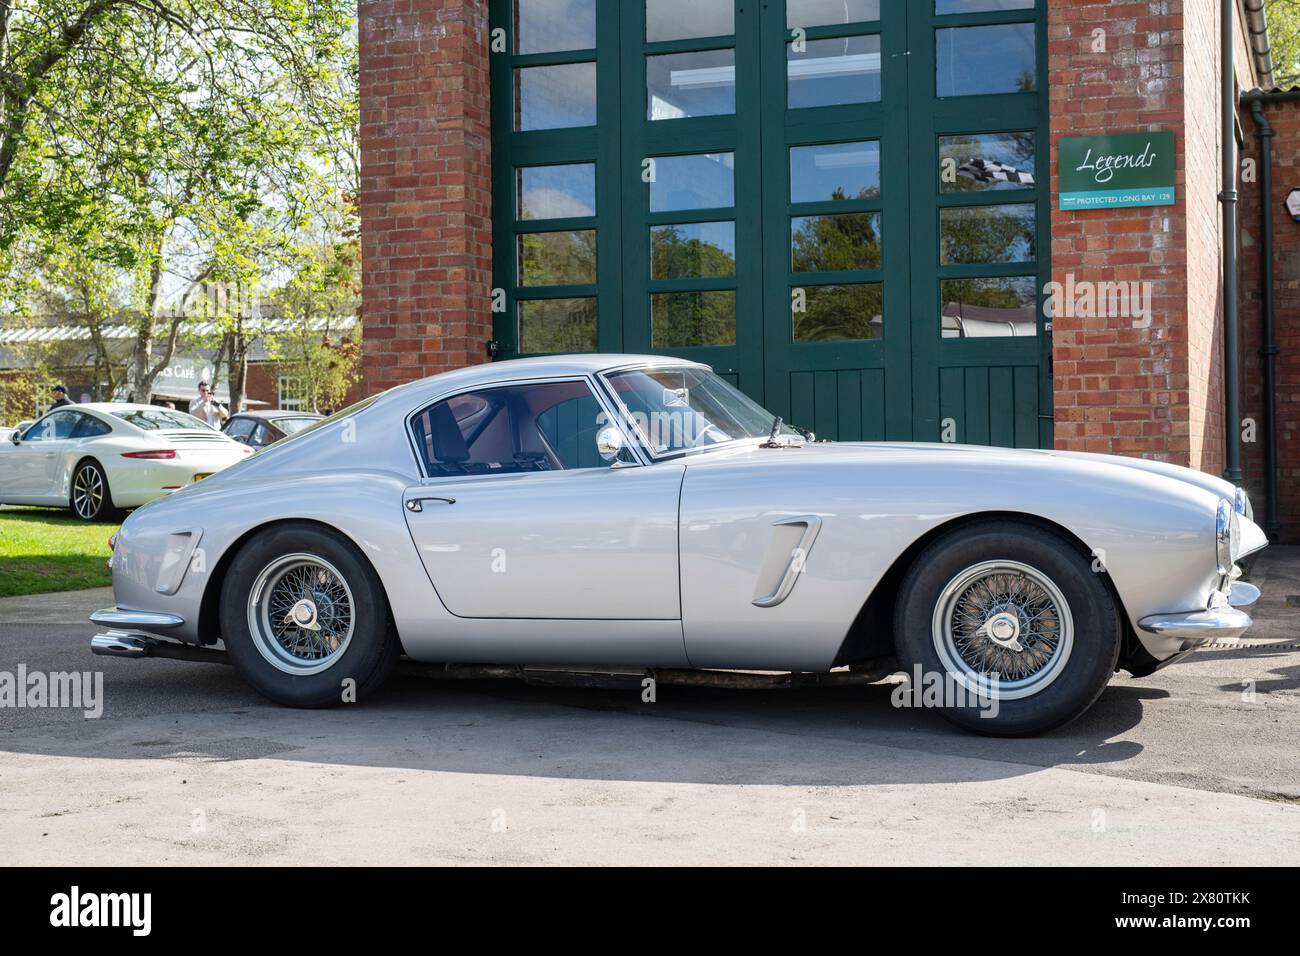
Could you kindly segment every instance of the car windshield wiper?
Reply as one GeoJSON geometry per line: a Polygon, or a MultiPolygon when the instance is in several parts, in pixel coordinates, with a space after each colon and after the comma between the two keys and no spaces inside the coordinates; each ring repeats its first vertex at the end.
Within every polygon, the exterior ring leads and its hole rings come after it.
{"type": "Polygon", "coordinates": [[[784,422],[782,416],[777,416],[774,421],[773,425],[768,437],[759,447],[764,448],[777,448],[784,447],[783,443],[777,441],[777,436],[784,422]]]}

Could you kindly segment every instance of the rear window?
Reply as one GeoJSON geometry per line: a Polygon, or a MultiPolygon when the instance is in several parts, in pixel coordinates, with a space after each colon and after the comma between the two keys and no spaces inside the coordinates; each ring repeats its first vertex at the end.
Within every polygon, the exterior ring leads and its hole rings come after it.
{"type": "Polygon", "coordinates": [[[286,435],[293,435],[314,424],[321,419],[314,417],[294,417],[292,418],[280,418],[274,419],[273,424],[286,435]]]}
{"type": "Polygon", "coordinates": [[[179,411],[161,408],[131,409],[111,412],[114,416],[136,427],[146,430],[214,430],[210,426],[196,418],[179,411]]]}

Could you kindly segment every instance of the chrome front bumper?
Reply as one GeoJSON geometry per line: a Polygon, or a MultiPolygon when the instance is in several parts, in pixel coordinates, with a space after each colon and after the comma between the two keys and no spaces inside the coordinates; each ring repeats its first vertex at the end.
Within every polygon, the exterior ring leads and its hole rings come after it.
{"type": "Polygon", "coordinates": [[[1139,625],[1144,631],[1162,638],[1185,641],[1185,648],[1210,641],[1239,638],[1250,626],[1253,619],[1243,610],[1255,605],[1261,594],[1254,585],[1239,581],[1232,584],[1226,594],[1218,591],[1207,609],[1199,611],[1151,615],[1140,620],[1139,625]]]}

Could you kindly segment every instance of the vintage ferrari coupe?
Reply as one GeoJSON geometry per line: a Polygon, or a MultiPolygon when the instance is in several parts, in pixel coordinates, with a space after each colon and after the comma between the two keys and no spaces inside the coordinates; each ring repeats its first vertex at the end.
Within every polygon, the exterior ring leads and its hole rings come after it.
{"type": "Polygon", "coordinates": [[[943,713],[966,728],[997,735],[1037,733],[1070,721],[1094,703],[1117,668],[1142,676],[1207,642],[1241,635],[1259,590],[1239,579],[1239,561],[1267,544],[1242,491],[1217,478],[1166,463],[1087,454],[935,444],[818,442],[769,413],[704,365],[654,356],[581,355],[518,360],[461,369],[395,388],[317,423],[217,475],[133,512],[115,538],[111,562],[116,605],[91,616],[107,629],[92,639],[96,654],[216,658],[219,641],[247,682],[274,702],[314,708],[363,697],[378,689],[403,654],[414,661],[487,670],[694,676],[776,672],[828,683],[879,673],[879,662],[895,657],[906,673],[937,676],[971,695],[941,698],[943,713]]]}

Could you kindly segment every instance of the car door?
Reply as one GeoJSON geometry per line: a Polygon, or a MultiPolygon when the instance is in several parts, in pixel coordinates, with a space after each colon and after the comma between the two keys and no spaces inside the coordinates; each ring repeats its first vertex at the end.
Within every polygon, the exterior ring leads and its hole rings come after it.
{"type": "Polygon", "coordinates": [[[79,425],[86,417],[82,413],[66,409],[55,412],[49,416],[50,429],[41,444],[43,453],[40,473],[37,478],[39,485],[38,495],[63,504],[66,496],[63,478],[65,456],[77,442],[75,434],[79,425]]]}
{"type": "Polygon", "coordinates": [[[56,496],[50,475],[54,464],[68,440],[76,421],[75,413],[55,410],[28,428],[20,443],[8,451],[0,468],[0,493],[7,498],[21,499],[28,503],[43,503],[54,500],[56,496]]]}
{"type": "Polygon", "coordinates": [[[584,378],[514,384],[460,394],[425,408],[411,417],[409,428],[427,478],[406,490],[404,504],[409,529],[436,593],[451,614],[473,618],[678,620],[681,614],[677,554],[677,512],[684,466],[675,462],[643,466],[627,447],[613,466],[598,455],[595,435],[611,420],[607,409],[584,378]]]}

